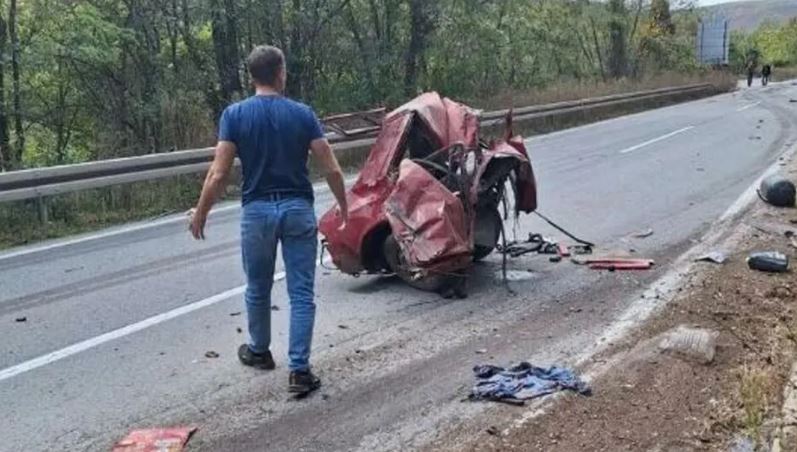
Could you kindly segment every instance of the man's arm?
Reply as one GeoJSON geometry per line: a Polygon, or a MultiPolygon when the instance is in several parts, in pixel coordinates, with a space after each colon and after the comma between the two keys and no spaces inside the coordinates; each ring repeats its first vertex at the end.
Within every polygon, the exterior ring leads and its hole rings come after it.
{"type": "Polygon", "coordinates": [[[326,179],[327,183],[337,202],[344,224],[348,221],[348,206],[345,193],[345,186],[343,173],[335,156],[328,142],[325,138],[319,138],[311,141],[311,150],[313,158],[317,161],[326,179]]]}
{"type": "Polygon", "coordinates": [[[196,240],[204,239],[204,229],[208,214],[212,206],[223,192],[233,165],[237,149],[234,143],[227,141],[219,141],[215,151],[215,157],[207,174],[198,203],[192,214],[191,223],[191,232],[196,240]]]}

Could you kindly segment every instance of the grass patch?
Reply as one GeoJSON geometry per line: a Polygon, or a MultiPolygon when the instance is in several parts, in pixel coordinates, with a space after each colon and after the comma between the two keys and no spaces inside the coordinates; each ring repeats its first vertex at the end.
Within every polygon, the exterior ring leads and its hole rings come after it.
{"type": "Polygon", "coordinates": [[[774,82],[788,80],[797,79],[797,66],[791,66],[793,67],[773,68],[772,73],[772,78],[774,82]]]}
{"type": "Polygon", "coordinates": [[[740,380],[739,395],[742,405],[744,415],[743,419],[743,426],[745,431],[750,437],[754,438],[758,437],[769,406],[769,395],[772,389],[771,384],[773,378],[766,370],[753,368],[745,365],[740,371],[740,380]]]}

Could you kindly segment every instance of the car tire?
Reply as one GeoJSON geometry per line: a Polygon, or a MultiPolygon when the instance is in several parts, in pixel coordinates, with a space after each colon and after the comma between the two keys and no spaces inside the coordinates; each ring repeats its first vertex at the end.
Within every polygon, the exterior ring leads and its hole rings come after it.
{"type": "Polygon", "coordinates": [[[427,276],[426,278],[419,279],[415,279],[411,273],[407,271],[402,262],[402,258],[400,248],[396,240],[392,235],[388,235],[384,242],[383,247],[384,256],[390,270],[410,286],[420,290],[434,292],[442,288],[446,282],[446,277],[442,275],[427,276]]]}
{"type": "Polygon", "coordinates": [[[477,214],[475,229],[474,233],[476,237],[475,241],[480,243],[474,243],[473,260],[477,262],[482,260],[492,253],[496,247],[500,238],[502,223],[502,219],[497,209],[490,209],[477,214]]]}

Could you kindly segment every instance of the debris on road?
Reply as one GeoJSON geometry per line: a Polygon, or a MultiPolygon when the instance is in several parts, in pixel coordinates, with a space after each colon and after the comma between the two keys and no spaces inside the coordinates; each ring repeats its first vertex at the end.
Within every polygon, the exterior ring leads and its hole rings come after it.
{"type": "Polygon", "coordinates": [[[231,317],[240,316],[241,314],[241,312],[239,311],[235,312],[233,312],[229,314],[231,317]]]}
{"type": "Polygon", "coordinates": [[[647,228],[647,229],[633,233],[632,232],[631,237],[636,238],[645,238],[649,237],[654,234],[654,230],[651,228],[647,228]]]}
{"type": "Polygon", "coordinates": [[[491,365],[480,365],[473,368],[476,379],[476,383],[473,387],[468,398],[472,400],[486,400],[521,405],[527,400],[539,397],[563,390],[570,390],[583,395],[591,395],[591,388],[571,370],[554,366],[547,368],[536,367],[527,362],[522,362],[517,365],[509,368],[505,368],[491,365]]]}
{"type": "MultiPolygon", "coordinates": [[[[537,276],[533,271],[519,270],[506,270],[506,280],[512,282],[524,281],[533,279],[537,276]]],[[[495,274],[495,279],[501,279],[504,277],[503,272],[499,270],[495,274]]]]}
{"type": "Polygon", "coordinates": [[[477,354],[485,354],[487,353],[487,349],[479,349],[474,352],[477,354]]]}
{"type": "Polygon", "coordinates": [[[237,326],[236,331],[238,334],[242,334],[243,330],[242,332],[242,328],[238,327],[237,326]]]}
{"type": "Polygon", "coordinates": [[[606,270],[610,271],[623,270],[647,270],[653,267],[653,261],[641,259],[636,261],[616,262],[601,262],[589,264],[589,268],[595,270],[606,270]]]}
{"type": "Polygon", "coordinates": [[[697,361],[703,364],[710,364],[714,359],[716,351],[716,341],[719,334],[715,331],[704,329],[689,327],[685,325],[680,325],[661,335],[659,343],[660,350],[667,352],[671,352],[697,361]]]}
{"type": "Polygon", "coordinates": [[[131,431],[126,437],[116,443],[113,447],[112,452],[178,452],[183,451],[190,438],[197,429],[196,427],[178,427],[176,428],[154,429],[144,429],[131,431]]]}
{"type": "Polygon", "coordinates": [[[27,321],[27,317],[19,317],[15,319],[15,322],[20,323],[25,322],[27,321]]]}
{"type": "Polygon", "coordinates": [[[718,264],[723,264],[727,260],[727,256],[723,252],[719,251],[715,251],[702,255],[695,259],[696,262],[710,262],[718,264]]]}
{"type": "Polygon", "coordinates": [[[272,305],[271,308],[272,311],[279,311],[280,309],[281,308],[277,305],[272,305]]]}
{"type": "Polygon", "coordinates": [[[528,237],[525,241],[513,241],[507,242],[505,246],[500,244],[496,248],[498,252],[509,255],[511,257],[515,258],[529,253],[538,252],[541,254],[554,254],[558,248],[557,244],[551,240],[544,237],[540,234],[530,233],[528,237]],[[549,250],[554,252],[549,253],[549,250]]]}
{"type": "Polygon", "coordinates": [[[219,358],[220,355],[217,352],[213,351],[208,351],[205,353],[205,357],[207,358],[216,359],[214,358],[219,358]]]}
{"type": "Polygon", "coordinates": [[[646,270],[651,268],[655,265],[655,261],[651,259],[622,257],[602,256],[594,256],[596,257],[578,258],[572,258],[573,262],[580,265],[587,265],[590,269],[601,270],[646,270]]]}
{"type": "Polygon", "coordinates": [[[346,325],[341,324],[339,325],[338,326],[339,329],[344,330],[348,329],[350,328],[346,325]]]}
{"type": "Polygon", "coordinates": [[[782,253],[774,251],[769,252],[758,252],[750,254],[747,260],[749,268],[765,272],[784,272],[788,271],[789,263],[789,258],[782,253]]]}
{"type": "Polygon", "coordinates": [[[782,176],[778,175],[775,175],[764,178],[761,182],[758,192],[759,197],[766,202],[774,206],[781,207],[794,207],[795,203],[795,195],[796,191],[793,183],[782,176]]]}
{"type": "Polygon", "coordinates": [[[512,241],[508,242],[504,245],[499,244],[496,248],[498,252],[509,256],[515,258],[532,253],[557,255],[548,259],[552,262],[559,262],[564,258],[568,258],[575,254],[577,255],[592,254],[592,244],[583,244],[567,245],[544,236],[538,233],[529,233],[528,238],[523,241],[512,241]]]}
{"type": "Polygon", "coordinates": [[[494,426],[491,426],[486,429],[486,433],[490,435],[495,436],[500,434],[500,432],[498,428],[494,426]]]}

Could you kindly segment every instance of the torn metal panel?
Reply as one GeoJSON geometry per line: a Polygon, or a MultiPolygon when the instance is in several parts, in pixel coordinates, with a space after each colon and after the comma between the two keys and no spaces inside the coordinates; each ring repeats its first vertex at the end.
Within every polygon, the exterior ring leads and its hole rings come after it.
{"type": "Polygon", "coordinates": [[[470,223],[466,216],[462,202],[420,165],[409,160],[405,160],[401,163],[399,177],[395,189],[387,199],[386,210],[391,229],[411,270],[421,270],[452,271],[468,264],[473,250],[470,223]]]}

